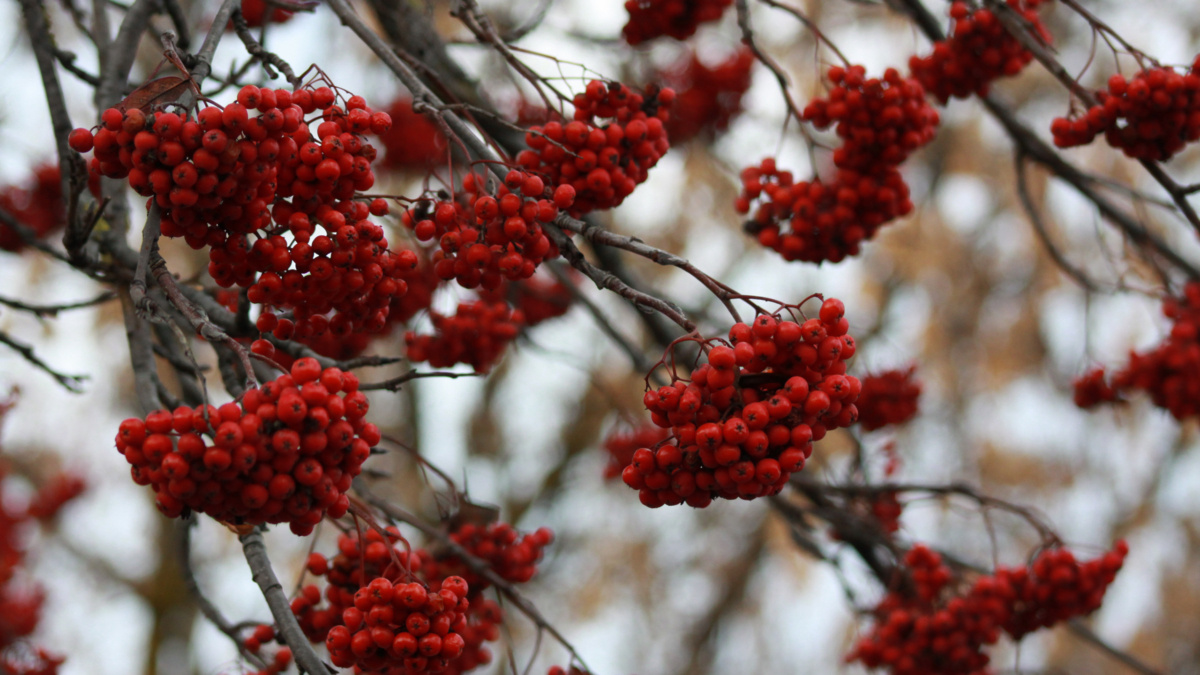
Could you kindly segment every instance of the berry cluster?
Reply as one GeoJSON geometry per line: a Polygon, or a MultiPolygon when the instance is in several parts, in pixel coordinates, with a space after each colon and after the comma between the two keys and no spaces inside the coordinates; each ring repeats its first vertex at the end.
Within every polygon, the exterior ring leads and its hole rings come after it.
{"type": "Polygon", "coordinates": [[[922,545],[913,546],[903,558],[904,576],[874,610],[875,622],[870,632],[860,640],[847,659],[875,668],[886,668],[896,675],[972,675],[983,672],[990,658],[981,649],[996,642],[1004,631],[1017,640],[1031,631],[1092,612],[1099,607],[1105,591],[1121,567],[1129,548],[1119,540],[1113,550],[1090,562],[1079,563],[1070,552],[1057,548],[1045,549],[1029,567],[998,569],[994,575],[981,575],[970,582],[956,578],[939,554],[922,545]]]}
{"type": "Polygon", "coordinates": [[[525,138],[530,149],[519,152],[516,163],[528,172],[542,176],[550,187],[571,186],[576,192],[574,203],[567,210],[573,216],[617,206],[641,183],[646,180],[649,171],[669,148],[665,126],[675,94],[673,90],[649,86],[644,94],[638,94],[622,83],[592,80],[583,92],[574,97],[574,120],[566,123],[555,121],[531,127],[525,138]]]}
{"type": "MultiPolygon", "coordinates": [[[[323,595],[329,606],[319,607],[323,593],[314,585],[306,586],[291,606],[309,640],[326,643],[336,666],[354,665],[367,672],[421,672],[461,674],[491,661],[491,654],[483,643],[497,640],[503,612],[495,602],[483,598],[482,593],[490,585],[458,558],[448,554],[436,557],[422,548],[409,552],[398,531],[390,527],[382,534],[372,528],[359,537],[348,533],[339,537],[337,556],[330,560],[316,553],[309,556],[308,571],[327,580],[323,595]],[[473,582],[456,575],[464,571],[473,582]]],[[[520,537],[510,526],[493,524],[488,526],[465,525],[450,534],[452,539],[491,565],[500,576],[516,584],[530,579],[543,547],[553,539],[548,529],[520,537]]]]}
{"type": "Polygon", "coordinates": [[[1098,104],[1076,119],[1056,118],[1050,127],[1057,147],[1071,147],[1088,144],[1101,132],[1110,146],[1121,149],[1128,157],[1156,161],[1167,161],[1188,143],[1200,139],[1200,56],[1188,72],[1182,75],[1172,68],[1156,67],[1140,71],[1130,80],[1117,73],[1109,79],[1107,91],[1096,92],[1098,104]]]}
{"type": "Polygon", "coordinates": [[[378,136],[386,152],[382,160],[383,167],[395,170],[411,169],[423,171],[439,163],[447,162],[446,152],[448,145],[445,136],[437,126],[423,115],[414,111],[412,99],[406,95],[396,99],[386,110],[393,122],[391,128],[378,136]]]}
{"type": "Polygon", "coordinates": [[[792,173],[778,169],[774,160],[767,158],[757,167],[749,167],[741,172],[743,191],[734,205],[739,213],[752,214],[744,226],[747,232],[756,236],[760,244],[779,252],[786,261],[838,262],[859,252],[862,242],[873,237],[881,226],[912,211],[908,186],[895,168],[884,168],[868,174],[844,169],[838,170],[833,181],[829,183],[817,180],[794,183],[792,173]],[[752,212],[753,200],[764,199],[752,212]]]}
{"type": "Polygon", "coordinates": [[[865,431],[872,431],[888,425],[900,425],[912,419],[918,413],[918,401],[921,391],[921,383],[914,378],[915,365],[905,370],[890,370],[875,374],[866,375],[862,379],[862,390],[857,403],[859,411],[859,421],[865,431]]]}
{"type": "MultiPolygon", "coordinates": [[[[522,583],[529,581],[535,574],[544,548],[553,542],[553,532],[544,527],[522,536],[508,523],[494,522],[484,526],[468,523],[463,524],[450,534],[451,540],[463,547],[472,555],[486,562],[495,573],[509,582],[522,583]]],[[[440,576],[451,574],[465,578],[472,589],[484,590],[490,585],[485,578],[475,573],[459,559],[450,556],[438,561],[437,568],[440,576]]]]}
{"type": "Polygon", "coordinates": [[[902,77],[894,68],[887,69],[883,78],[866,78],[863,66],[831,66],[827,74],[833,85],[826,98],[815,99],[807,105],[801,116],[820,130],[836,124],[836,132],[843,144],[833,153],[833,161],[838,168],[871,174],[885,167],[897,167],[914,151],[927,144],[934,138],[939,120],[938,112],[926,102],[924,89],[915,79],[902,77]]]}
{"type": "Polygon", "coordinates": [[[625,7],[629,14],[629,19],[622,31],[625,41],[631,45],[637,45],[662,36],[669,36],[678,40],[683,40],[693,35],[700,24],[718,20],[734,0],[626,0],[625,7]]]}
{"type": "MultiPolygon", "coordinates": [[[[966,2],[954,1],[949,8],[954,27],[949,38],[934,43],[932,52],[928,56],[910,58],[909,65],[912,74],[929,93],[945,105],[950,98],[967,98],[973,95],[986,96],[991,82],[1002,77],[1017,75],[1034,57],[1003,26],[992,10],[985,8],[972,10],[966,2]]],[[[1022,17],[1033,35],[1048,44],[1051,39],[1036,10],[1042,0],[1007,0],[1009,7],[1022,17]]]]}
{"type": "MultiPolygon", "coordinates": [[[[26,187],[10,186],[0,187],[0,208],[30,229],[39,240],[63,226],[65,222],[65,207],[62,194],[60,169],[54,165],[44,165],[34,171],[32,185],[26,187]]],[[[24,240],[14,229],[0,222],[0,250],[16,252],[24,248],[24,240]]]]}
{"type": "Polygon", "coordinates": [[[1075,382],[1075,402],[1086,409],[1102,402],[1118,401],[1123,393],[1133,390],[1146,391],[1156,405],[1167,410],[1179,421],[1200,415],[1200,282],[1194,281],[1185,284],[1183,296],[1179,298],[1166,298],[1163,303],[1163,312],[1173,323],[1170,333],[1160,345],[1146,352],[1131,352],[1129,362],[1110,377],[1110,384],[1105,383],[1103,369],[1093,370],[1075,382]]]}
{"type": "Polygon", "coordinates": [[[404,212],[402,221],[421,242],[437,241],[438,247],[432,257],[435,275],[444,280],[456,279],[462,287],[495,289],[505,280],[528,279],[545,259],[556,257],[559,252],[543,231],[541,224],[552,222],[562,208],[569,208],[575,201],[575,189],[569,185],[556,186],[549,199],[543,196],[548,190],[541,176],[512,169],[494,195],[487,192],[484,180],[472,173],[464,177],[462,191],[457,199],[419,202],[416,208],[404,212]]]}
{"type": "Polygon", "coordinates": [[[479,301],[459,303],[455,314],[447,316],[434,311],[430,314],[435,332],[431,336],[410,331],[405,334],[408,359],[413,362],[427,362],[435,368],[450,367],[458,363],[470,364],[477,373],[486,373],[503,353],[505,348],[517,335],[524,322],[522,312],[512,309],[504,302],[479,301]]]}
{"type": "Polygon", "coordinates": [[[325,595],[331,607],[318,611],[311,609],[322,598],[315,584],[307,586],[291,605],[311,641],[323,640],[329,650],[331,661],[338,667],[355,667],[358,672],[403,672],[407,675],[426,672],[439,673],[463,653],[466,643],[461,633],[467,623],[466,612],[469,606],[467,583],[460,577],[448,577],[436,585],[428,585],[409,577],[402,554],[393,550],[394,558],[388,558],[389,548],[381,541],[373,541],[357,557],[341,553],[325,574],[329,582],[325,595]],[[380,544],[384,558],[372,558],[371,544],[380,544]],[[359,557],[357,569],[349,570],[341,563],[359,557]]]}
{"type": "Polygon", "coordinates": [[[679,65],[661,75],[661,79],[677,92],[666,127],[670,139],[675,143],[681,143],[701,135],[709,136],[725,130],[733,118],[741,112],[742,98],[751,85],[751,69],[755,61],[754,53],[749,48],[742,48],[726,60],[711,67],[704,64],[695,52],[691,52],[679,65]]]}
{"type": "Polygon", "coordinates": [[[816,99],[805,108],[802,116],[820,129],[835,123],[842,145],[834,151],[833,160],[838,169],[833,180],[793,183],[792,173],[778,169],[774,160],[768,158],[757,167],[744,168],[741,176],[743,189],[734,206],[739,213],[750,214],[754,201],[763,198],[744,227],[748,233],[756,235],[760,243],[779,252],[787,260],[838,262],[858,252],[863,241],[871,239],[881,226],[913,210],[908,188],[897,168],[909,154],[932,140],[939,120],[937,112],[925,102],[923,88],[912,78],[902,78],[896,69],[887,69],[883,79],[867,78],[862,66],[832,66],[827,73],[834,86],[827,99],[816,99]]]}
{"type": "Polygon", "coordinates": [[[374,148],[362,140],[363,133],[384,133],[392,124],[386,113],[372,112],[360,96],[350,96],[342,109],[330,87],[291,91],[245,86],[235,101],[220,109],[211,105],[195,115],[113,108],[105,110],[99,130],[76,129],[69,141],[78,152],[94,148],[92,172],[115,178],[126,177],[131,187],[160,208],[162,235],[183,238],[193,248],[211,247],[209,272],[218,285],[249,287],[251,301],[294,314],[271,328],[280,339],[316,337],[330,329],[342,336],[352,332],[378,332],[384,327],[390,301],[407,290],[401,273],[417,263],[412,252],[390,253],[382,228],[367,221],[371,208],[353,197],[374,184],[374,148]],[[310,131],[305,115],[320,112],[316,135],[310,131]]]}
{"type": "Polygon", "coordinates": [[[131,464],[134,482],[154,488],[159,509],[171,518],[191,509],[234,524],[289,523],[294,534],[308,535],[326,513],[338,518],[348,510],[347,489],[380,437],[377,427],[365,421],[369,401],[359,389],[357,376],[332,368],[322,370],[316,359],[306,358],[295,360],[289,373],[256,389],[249,389],[238,404],[154,411],[143,420],[135,418],[124,420],[116,438],[117,448],[131,464]]]}
{"type": "Polygon", "coordinates": [[[729,339],[707,349],[707,361],[692,372],[690,383],[672,372],[673,384],[646,391],[644,402],[655,425],[672,430],[672,441],[638,449],[621,475],[627,485],[638,490],[642,503],[652,508],[683,503],[704,508],[715,498],[750,499],[779,493],[792,473],[801,470],[812,451],[812,443],[823,438],[828,430],[853,424],[857,418],[855,403],[861,385],[856,378],[846,376],[846,362],[855,352],[841,300],[829,299],[823,302],[818,317],[798,322],[767,314],[758,315],[751,325],[737,323],[729,330],[729,339]]]}
{"type": "Polygon", "coordinates": [[[669,436],[669,431],[651,423],[646,423],[631,429],[615,431],[607,436],[603,443],[603,447],[609,456],[609,461],[604,470],[604,479],[614,479],[620,477],[624,469],[632,463],[634,454],[640,448],[656,447],[669,436]]]}

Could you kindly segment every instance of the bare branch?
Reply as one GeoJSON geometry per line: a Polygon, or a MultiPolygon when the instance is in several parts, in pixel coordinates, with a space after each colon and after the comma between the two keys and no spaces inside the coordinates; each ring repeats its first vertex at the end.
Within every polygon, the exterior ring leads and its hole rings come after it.
{"type": "Polygon", "coordinates": [[[263,594],[273,615],[280,636],[292,651],[298,666],[302,672],[311,675],[338,672],[333,667],[323,663],[302,631],[271,565],[262,537],[261,530],[256,528],[252,531],[239,537],[246,560],[252,572],[253,578],[263,594]]]}
{"type": "Polygon", "coordinates": [[[4,332],[0,332],[0,343],[8,346],[25,358],[29,363],[50,375],[62,386],[73,393],[82,393],[82,382],[87,379],[88,375],[69,375],[58,372],[37,356],[31,346],[14,339],[4,332]]]}

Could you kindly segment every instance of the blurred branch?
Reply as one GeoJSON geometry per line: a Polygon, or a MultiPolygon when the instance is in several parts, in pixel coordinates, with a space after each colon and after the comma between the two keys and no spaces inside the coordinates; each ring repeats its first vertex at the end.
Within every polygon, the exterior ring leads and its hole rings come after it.
{"type": "Polygon", "coordinates": [[[89,300],[68,303],[45,305],[31,304],[0,296],[0,305],[4,305],[20,311],[32,313],[41,318],[55,318],[59,312],[75,309],[90,307],[108,302],[117,298],[115,293],[107,291],[89,300]]]}
{"type": "Polygon", "coordinates": [[[31,346],[14,339],[6,333],[0,331],[0,344],[6,345],[18,353],[32,365],[52,376],[60,385],[73,393],[83,393],[82,382],[87,379],[88,375],[69,375],[58,372],[38,357],[31,346]]]}
{"type": "Polygon", "coordinates": [[[1070,263],[1050,238],[1044,221],[1029,192],[1028,178],[1026,167],[1026,158],[1022,152],[1018,151],[1015,159],[1017,192],[1021,203],[1033,227],[1035,233],[1049,255],[1059,268],[1066,274],[1090,292],[1098,292],[1098,287],[1086,275],[1083,271],[1070,263]]]}
{"type": "Polygon", "coordinates": [[[359,390],[384,390],[395,392],[399,390],[403,384],[416,379],[427,378],[439,378],[456,379],[462,377],[478,377],[481,373],[467,372],[439,371],[419,371],[412,369],[402,375],[384,381],[360,384],[359,390]]]}

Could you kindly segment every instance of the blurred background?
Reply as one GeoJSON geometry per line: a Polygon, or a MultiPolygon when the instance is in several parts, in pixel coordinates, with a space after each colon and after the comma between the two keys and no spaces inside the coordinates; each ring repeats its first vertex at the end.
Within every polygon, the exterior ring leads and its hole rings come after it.
{"type": "MultiPolygon", "coordinates": [[[[1031,166],[1029,194],[1057,247],[1096,284],[1091,292],[1062,273],[1040,243],[1018,198],[1012,140],[975,99],[944,106],[937,139],[902,166],[916,206],[912,215],[884,227],[858,257],[836,264],[787,263],[743,233],[734,206],[740,170],[770,156],[802,179],[831,169],[827,149],[812,150],[791,121],[773,73],[754,62],[748,88],[724,130],[705,129],[672,148],[623,206],[597,216],[612,229],[677,253],[742,293],[796,302],[816,292],[842,299],[859,349],[849,372],[859,375],[912,366],[921,385],[920,414],[906,425],[867,432],[836,431],[819,444],[804,474],[833,480],[845,476],[858,443],[876,477],[894,460],[894,480],[925,483],[961,482],[1042,513],[1081,558],[1095,557],[1123,536],[1132,552],[1091,626],[1101,638],[1165,673],[1200,673],[1200,449],[1194,421],[1180,423],[1141,396],[1120,408],[1083,411],[1073,405],[1071,381],[1096,364],[1121,367],[1132,349],[1150,348],[1168,332],[1160,274],[1072,188],[1031,166]]],[[[858,618],[883,592],[859,560],[820,532],[832,562],[816,561],[798,547],[764,500],[648,510],[619,479],[605,479],[605,437],[643,422],[644,375],[599,329],[591,313],[575,302],[566,314],[524,332],[488,377],[415,380],[398,393],[372,392],[370,419],[522,530],[551,527],[557,538],[526,593],[599,674],[863,673],[843,658],[861,627],[858,618]]],[[[0,430],[0,446],[11,467],[4,494],[16,504],[61,468],[83,476],[88,488],[44,531],[30,533],[27,581],[43,585],[47,600],[35,642],[66,657],[62,674],[243,673],[231,642],[200,616],[178,573],[179,526],[157,514],[150,491],[133,484],[112,439],[122,418],[139,415],[119,305],[112,302],[43,319],[0,306],[0,331],[35,347],[38,355],[60,372],[87,375],[81,395],[69,392],[14,352],[0,345],[0,392],[16,391],[16,404],[0,430]]],[[[638,85],[681,76],[693,58],[711,68],[737,58],[741,34],[732,8],[685,43],[665,39],[633,49],[619,39],[627,15],[620,0],[517,2],[480,2],[502,32],[534,27],[518,41],[521,60],[566,93],[599,76],[638,85]]],[[[37,167],[56,161],[44,96],[16,2],[0,4],[0,186],[29,186],[37,167]]],[[[269,28],[265,44],[300,70],[315,62],[335,82],[381,108],[406,94],[394,78],[323,6],[269,28]]],[[[980,565],[1025,563],[1038,535],[1014,518],[951,499],[906,500],[898,537],[926,542],[980,565]]],[[[793,1],[849,59],[876,76],[930,47],[910,21],[880,3],[793,1]]],[[[1200,19],[1187,0],[1133,3],[1098,0],[1087,7],[1133,45],[1165,64],[1190,65],[1200,48],[1200,19]]],[[[270,619],[232,532],[203,517],[193,537],[192,561],[203,592],[233,621],[270,619]]],[[[790,78],[790,94],[801,105],[826,91],[821,78],[833,55],[794,16],[751,1],[753,35],[790,78]]],[[[1060,628],[992,649],[996,672],[1113,673],[1132,671],[1060,628]]],[[[496,107],[515,117],[532,93],[491,49],[476,44],[442,1],[425,4],[450,52],[496,107]]],[[[0,253],[0,296],[50,304],[92,298],[105,289],[61,263],[30,249],[0,253]]],[[[1117,58],[1067,6],[1050,3],[1041,11],[1060,61],[1089,88],[1101,88],[1112,73],[1137,70],[1131,58],[1117,58]]],[[[1001,101],[1048,141],[1050,120],[1072,110],[1065,89],[1037,63],[992,87],[1001,101]]],[[[371,458],[374,489],[433,520],[447,507],[443,485],[402,451],[371,458]]],[[[694,278],[626,255],[629,271],[688,311],[709,335],[725,334],[730,319],[694,278]]],[[[1134,162],[1100,142],[1063,152],[1068,161],[1145,195],[1162,197],[1162,189],[1134,162]]],[[[1186,259],[1200,261],[1196,234],[1165,210],[1116,187],[1110,191],[1186,259]]],[[[276,528],[266,538],[277,571],[289,589],[310,547],[332,553],[336,531],[325,526],[311,542],[276,528]]],[[[653,361],[660,354],[636,309],[582,282],[583,294],[653,361]]],[[[59,47],[76,52],[80,69],[96,72],[96,56],[74,28],[67,3],[45,3],[59,47]]],[[[522,667],[535,651],[534,626],[513,610],[489,673],[504,670],[509,647],[522,667]]],[[[163,241],[164,256],[181,279],[205,283],[206,258],[176,241],[163,241]]],[[[86,127],[96,120],[89,86],[59,69],[74,123],[86,127]]],[[[375,193],[417,196],[425,171],[401,166],[380,174],[375,193]]],[[[228,35],[213,62],[218,75],[247,59],[240,42],[228,35]]],[[[1195,148],[1166,165],[1180,184],[1200,181],[1195,148]]],[[[146,38],[134,75],[146,79],[159,63],[160,50],[146,38]]],[[[543,639],[534,671],[567,661],[565,649],[543,639]]],[[[366,353],[402,354],[402,330],[372,342],[366,353]]],[[[447,311],[470,293],[453,286],[438,289],[433,307],[447,311]]],[[[183,3],[202,35],[216,3],[183,3]]],[[[370,370],[362,378],[378,380],[405,372],[404,365],[370,370]]],[[[944,22],[946,3],[926,4],[944,22]]],[[[216,403],[230,398],[214,384],[216,403]]],[[[826,147],[834,135],[814,133],[826,147]]]]}

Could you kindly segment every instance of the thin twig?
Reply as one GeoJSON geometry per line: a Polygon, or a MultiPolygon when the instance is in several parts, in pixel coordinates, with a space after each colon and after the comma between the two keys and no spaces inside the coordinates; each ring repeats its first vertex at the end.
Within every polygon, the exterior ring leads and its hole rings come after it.
{"type": "Polygon", "coordinates": [[[440,371],[427,371],[421,372],[414,369],[394,378],[384,381],[360,384],[359,390],[384,390],[395,392],[401,389],[404,384],[415,379],[430,378],[439,378],[456,379],[462,377],[480,376],[480,373],[468,372],[440,371]]]}
{"type": "Polygon", "coordinates": [[[59,312],[95,306],[116,299],[116,294],[111,291],[107,291],[89,300],[68,303],[45,305],[31,304],[0,296],[0,304],[18,310],[32,313],[40,317],[56,317],[59,312]]]}
{"type": "Polygon", "coordinates": [[[69,375],[58,372],[37,356],[32,346],[15,340],[6,333],[0,331],[0,344],[6,345],[21,354],[29,363],[50,375],[62,386],[73,393],[83,393],[82,382],[87,379],[88,375],[69,375]]]}
{"type": "Polygon", "coordinates": [[[1025,158],[1022,152],[1017,151],[1015,160],[1017,181],[1016,186],[1019,199],[1033,227],[1035,233],[1052,259],[1062,271],[1086,289],[1093,292],[1098,292],[1098,287],[1087,276],[1083,271],[1071,264],[1050,238],[1046,225],[1040,211],[1034,203],[1029,191],[1028,179],[1025,158]]]}

